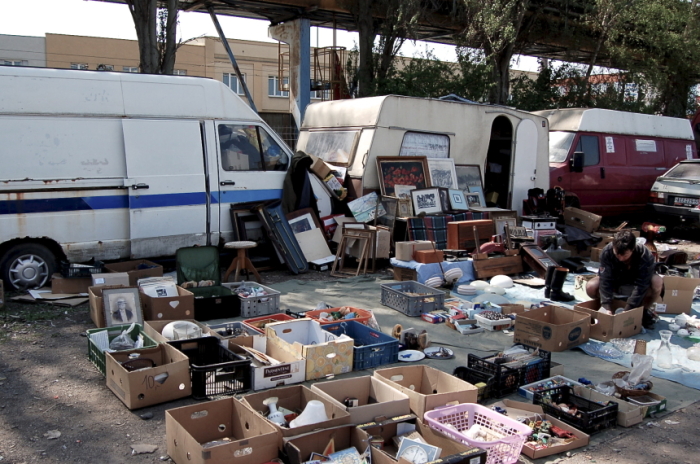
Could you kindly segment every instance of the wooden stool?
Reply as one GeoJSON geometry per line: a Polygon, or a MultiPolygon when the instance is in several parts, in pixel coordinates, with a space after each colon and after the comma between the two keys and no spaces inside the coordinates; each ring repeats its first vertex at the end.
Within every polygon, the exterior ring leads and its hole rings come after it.
{"type": "Polygon", "coordinates": [[[237,255],[231,263],[224,276],[223,282],[227,282],[231,273],[235,270],[234,281],[238,282],[240,270],[245,270],[249,278],[249,272],[253,273],[257,279],[258,283],[262,283],[262,279],[254,266],[248,257],[246,250],[257,246],[256,242],[248,241],[236,241],[234,242],[227,242],[224,246],[225,249],[237,249],[237,255]]]}

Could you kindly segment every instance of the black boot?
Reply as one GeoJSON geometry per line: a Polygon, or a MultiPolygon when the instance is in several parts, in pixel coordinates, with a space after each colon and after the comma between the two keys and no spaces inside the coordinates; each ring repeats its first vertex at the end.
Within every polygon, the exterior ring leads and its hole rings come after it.
{"type": "Polygon", "coordinates": [[[656,321],[657,323],[658,317],[651,308],[644,308],[643,311],[642,325],[645,329],[649,330],[653,330],[656,321]]]}
{"type": "MultiPolygon", "coordinates": [[[[562,288],[565,281],[568,273],[568,269],[561,267],[556,267],[553,272],[553,276],[551,282],[550,299],[556,301],[566,302],[573,301],[575,298],[570,294],[563,292],[562,288]]],[[[552,268],[548,268],[548,270],[552,268]]]]}
{"type": "Polygon", "coordinates": [[[550,299],[551,290],[552,278],[554,274],[554,270],[556,269],[556,266],[549,266],[547,269],[545,279],[545,288],[544,295],[546,299],[550,299]]]}

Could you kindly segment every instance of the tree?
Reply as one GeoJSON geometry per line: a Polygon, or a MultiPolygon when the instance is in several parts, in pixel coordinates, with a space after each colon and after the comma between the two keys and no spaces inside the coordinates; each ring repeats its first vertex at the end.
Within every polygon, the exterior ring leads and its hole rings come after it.
{"type": "Polygon", "coordinates": [[[166,0],[165,8],[159,8],[157,4],[162,3],[157,0],[125,0],[133,19],[137,35],[140,58],[139,68],[141,73],[154,74],[173,74],[177,47],[176,29],[178,14],[178,0],[166,0]]]}

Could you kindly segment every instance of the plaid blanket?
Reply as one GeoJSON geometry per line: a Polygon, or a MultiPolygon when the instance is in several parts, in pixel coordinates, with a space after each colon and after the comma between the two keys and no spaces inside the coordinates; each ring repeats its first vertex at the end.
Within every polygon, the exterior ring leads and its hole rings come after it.
{"type": "Polygon", "coordinates": [[[441,250],[447,248],[447,224],[451,222],[459,221],[485,219],[489,219],[489,212],[465,212],[463,213],[429,216],[408,218],[408,228],[409,240],[429,240],[434,242],[436,249],[441,250]]]}

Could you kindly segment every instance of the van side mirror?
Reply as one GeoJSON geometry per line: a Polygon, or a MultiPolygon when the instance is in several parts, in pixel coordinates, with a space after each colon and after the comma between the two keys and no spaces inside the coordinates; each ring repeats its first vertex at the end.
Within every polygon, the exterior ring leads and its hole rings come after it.
{"type": "Polygon", "coordinates": [[[573,156],[571,161],[570,168],[571,172],[582,172],[584,165],[584,152],[577,151],[573,153],[573,156]]]}

